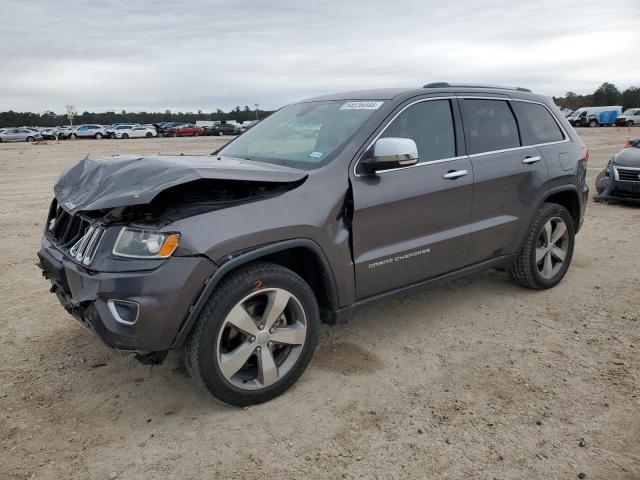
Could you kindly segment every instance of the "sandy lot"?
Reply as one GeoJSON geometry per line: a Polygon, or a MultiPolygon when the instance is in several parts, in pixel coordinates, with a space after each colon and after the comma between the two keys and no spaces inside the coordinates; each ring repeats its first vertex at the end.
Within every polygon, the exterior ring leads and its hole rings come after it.
{"type": "MultiPolygon", "coordinates": [[[[501,272],[491,271],[363,310],[349,324],[322,328],[317,355],[294,389],[272,402],[243,410],[222,405],[195,387],[172,355],[162,366],[146,367],[131,358],[109,352],[94,336],[64,312],[34,263],[54,182],[61,169],[84,156],[123,153],[210,153],[224,138],[79,141],[44,145],[0,144],[0,462],[0,478],[101,479],[291,478],[478,479],[572,479],[584,472],[587,479],[640,479],[640,208],[590,203],[577,244],[572,267],[563,283],[551,291],[535,292],[517,287],[501,272]]],[[[603,128],[580,130],[591,153],[589,183],[629,133],[603,128]]]]}

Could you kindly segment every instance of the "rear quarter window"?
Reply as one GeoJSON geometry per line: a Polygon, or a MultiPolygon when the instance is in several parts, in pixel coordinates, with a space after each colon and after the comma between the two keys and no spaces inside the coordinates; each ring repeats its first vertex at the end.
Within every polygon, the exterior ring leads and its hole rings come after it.
{"type": "Polygon", "coordinates": [[[487,100],[465,99],[463,103],[463,116],[465,136],[468,150],[470,154],[474,154],[519,147],[520,141],[516,120],[506,100],[487,100]]]}
{"type": "Polygon", "coordinates": [[[532,145],[560,141],[564,140],[564,136],[559,126],[547,108],[540,104],[516,101],[513,101],[512,106],[518,120],[524,145],[532,145]]]}

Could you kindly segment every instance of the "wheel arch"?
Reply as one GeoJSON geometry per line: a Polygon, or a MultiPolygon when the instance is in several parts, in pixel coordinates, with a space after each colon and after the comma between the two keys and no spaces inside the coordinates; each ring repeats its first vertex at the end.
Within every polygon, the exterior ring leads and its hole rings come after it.
{"type": "Polygon", "coordinates": [[[180,328],[172,345],[172,349],[179,348],[183,345],[196,322],[200,313],[217,285],[228,275],[245,265],[258,261],[271,262],[285,267],[295,272],[308,283],[317,299],[323,321],[327,323],[335,323],[335,311],[339,308],[337,287],[331,266],[320,246],[312,240],[304,238],[300,238],[264,245],[251,250],[229,256],[206,282],[203,289],[195,302],[190,308],[186,319],[180,328]]]}
{"type": "Polygon", "coordinates": [[[569,212],[573,220],[574,228],[576,232],[580,229],[581,212],[580,199],[578,189],[573,185],[565,185],[547,191],[543,196],[538,208],[538,210],[543,203],[555,203],[564,206],[569,212]]]}

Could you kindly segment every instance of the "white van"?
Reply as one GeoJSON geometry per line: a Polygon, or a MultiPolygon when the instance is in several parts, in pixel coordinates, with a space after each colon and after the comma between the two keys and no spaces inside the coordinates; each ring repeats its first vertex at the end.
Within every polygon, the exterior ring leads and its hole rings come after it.
{"type": "MultiPolygon", "coordinates": [[[[580,126],[583,127],[587,126],[592,127],[600,126],[600,122],[598,118],[598,114],[609,111],[616,111],[618,116],[622,113],[622,106],[599,106],[597,107],[582,107],[573,112],[567,119],[574,127],[580,126]]],[[[607,124],[612,124],[616,121],[614,117],[611,122],[607,122],[607,124]]]]}

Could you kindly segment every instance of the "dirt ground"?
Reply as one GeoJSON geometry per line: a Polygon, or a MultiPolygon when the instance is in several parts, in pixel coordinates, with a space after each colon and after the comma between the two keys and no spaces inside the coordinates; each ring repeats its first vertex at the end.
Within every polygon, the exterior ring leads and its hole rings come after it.
{"type": "MultiPolygon", "coordinates": [[[[363,310],[348,324],[322,328],[318,351],[308,370],[288,393],[266,404],[246,409],[226,407],[195,387],[172,355],[162,366],[145,367],[132,358],[112,353],[62,309],[34,264],[56,176],[64,167],[84,157],[120,153],[210,153],[224,138],[79,141],[44,145],[0,144],[0,472],[1,479],[228,479],[373,478],[390,479],[572,479],[583,473],[587,479],[640,479],[640,207],[589,203],[584,227],[578,236],[572,268],[560,286],[542,293],[519,288],[498,271],[489,271],[411,296],[387,301],[363,310]]],[[[640,128],[629,134],[609,127],[579,131],[590,150],[589,184],[628,135],[640,136],[640,128]]]]}

